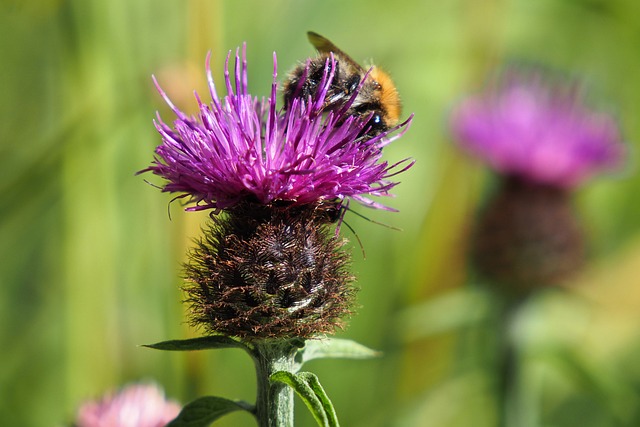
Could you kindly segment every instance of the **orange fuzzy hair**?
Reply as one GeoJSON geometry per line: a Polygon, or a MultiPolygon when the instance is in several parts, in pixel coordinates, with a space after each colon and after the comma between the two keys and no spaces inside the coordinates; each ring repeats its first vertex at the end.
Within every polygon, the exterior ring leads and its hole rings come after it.
{"type": "Polygon", "coordinates": [[[396,88],[390,76],[385,72],[379,68],[374,66],[368,76],[380,84],[380,102],[384,107],[386,113],[385,120],[385,124],[389,127],[395,126],[398,122],[400,117],[402,108],[400,98],[396,88]]]}

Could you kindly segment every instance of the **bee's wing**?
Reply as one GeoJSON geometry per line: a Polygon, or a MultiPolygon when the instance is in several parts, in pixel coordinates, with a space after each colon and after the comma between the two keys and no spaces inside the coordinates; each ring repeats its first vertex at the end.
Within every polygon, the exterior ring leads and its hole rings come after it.
{"type": "Polygon", "coordinates": [[[333,52],[335,56],[339,58],[340,60],[345,61],[357,70],[364,74],[366,71],[355,61],[348,55],[341,50],[330,41],[326,38],[314,32],[309,31],[307,34],[308,38],[311,43],[320,53],[324,53],[328,54],[333,52]]]}

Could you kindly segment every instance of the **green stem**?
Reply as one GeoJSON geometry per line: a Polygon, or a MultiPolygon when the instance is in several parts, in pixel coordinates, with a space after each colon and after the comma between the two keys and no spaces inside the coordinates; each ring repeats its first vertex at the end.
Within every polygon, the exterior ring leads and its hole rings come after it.
{"type": "Polygon", "coordinates": [[[512,342],[506,336],[505,339],[501,344],[499,364],[499,370],[498,379],[499,383],[498,390],[498,397],[500,404],[499,410],[500,416],[499,427],[509,427],[513,426],[513,418],[514,400],[517,389],[517,372],[518,358],[512,342]]]}
{"type": "Polygon", "coordinates": [[[294,427],[294,392],[292,388],[280,383],[272,383],[269,378],[274,372],[283,371],[296,373],[301,365],[295,361],[295,356],[299,348],[299,341],[263,341],[254,344],[252,355],[256,366],[257,380],[256,416],[259,427],[294,427]]]}
{"type": "Polygon", "coordinates": [[[525,299],[508,298],[503,301],[498,320],[497,330],[499,335],[497,339],[498,343],[498,394],[500,427],[523,427],[520,411],[520,377],[520,356],[518,347],[513,336],[513,326],[525,299]]]}

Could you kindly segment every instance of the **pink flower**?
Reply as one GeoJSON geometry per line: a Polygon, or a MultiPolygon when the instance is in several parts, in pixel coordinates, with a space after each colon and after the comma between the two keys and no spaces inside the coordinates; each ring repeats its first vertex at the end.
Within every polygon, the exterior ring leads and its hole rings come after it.
{"type": "Polygon", "coordinates": [[[126,387],[114,394],[110,393],[99,400],[86,402],[79,408],[76,423],[77,427],[164,427],[179,414],[181,407],[175,402],[166,400],[162,390],[154,384],[135,384],[126,387]]]}

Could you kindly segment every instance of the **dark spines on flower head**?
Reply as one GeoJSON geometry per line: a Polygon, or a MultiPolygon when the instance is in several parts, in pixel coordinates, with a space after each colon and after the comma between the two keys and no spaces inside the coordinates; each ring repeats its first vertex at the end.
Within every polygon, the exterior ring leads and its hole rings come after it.
{"type": "Polygon", "coordinates": [[[279,201],[287,201],[297,205],[333,200],[341,201],[351,198],[370,206],[380,208],[384,206],[372,201],[368,196],[389,196],[389,190],[398,183],[388,180],[412,164],[407,160],[391,165],[381,159],[383,146],[402,135],[408,126],[410,119],[398,126],[371,139],[359,138],[367,124],[367,118],[350,116],[344,111],[334,111],[323,114],[324,97],[334,76],[332,71],[326,72],[320,83],[321,87],[313,98],[294,100],[286,110],[277,109],[276,59],[274,54],[274,71],[270,97],[259,99],[248,94],[246,54],[244,47],[241,55],[237,50],[235,58],[235,71],[232,76],[229,69],[230,52],[225,65],[225,81],[227,94],[222,100],[218,97],[207,58],[208,79],[212,103],[206,104],[197,96],[200,111],[197,117],[188,117],[174,106],[158,85],[158,90],[178,117],[170,127],[158,116],[156,127],[162,137],[162,144],[157,147],[155,161],[144,172],[150,171],[168,181],[162,187],[164,192],[178,193],[178,197],[187,197],[191,205],[187,210],[216,209],[228,209],[239,203],[252,200],[264,205],[279,201]],[[392,136],[388,134],[401,130],[392,136]]]}
{"type": "Polygon", "coordinates": [[[225,219],[212,222],[197,246],[191,253],[186,270],[187,283],[185,289],[190,307],[192,325],[206,328],[209,333],[224,334],[250,340],[272,338],[308,337],[331,332],[342,324],[340,319],[350,313],[355,295],[352,275],[348,272],[349,254],[341,249],[345,242],[326,230],[327,220],[313,211],[286,207],[266,209],[256,218],[256,207],[240,204],[225,214],[225,219]]]}

